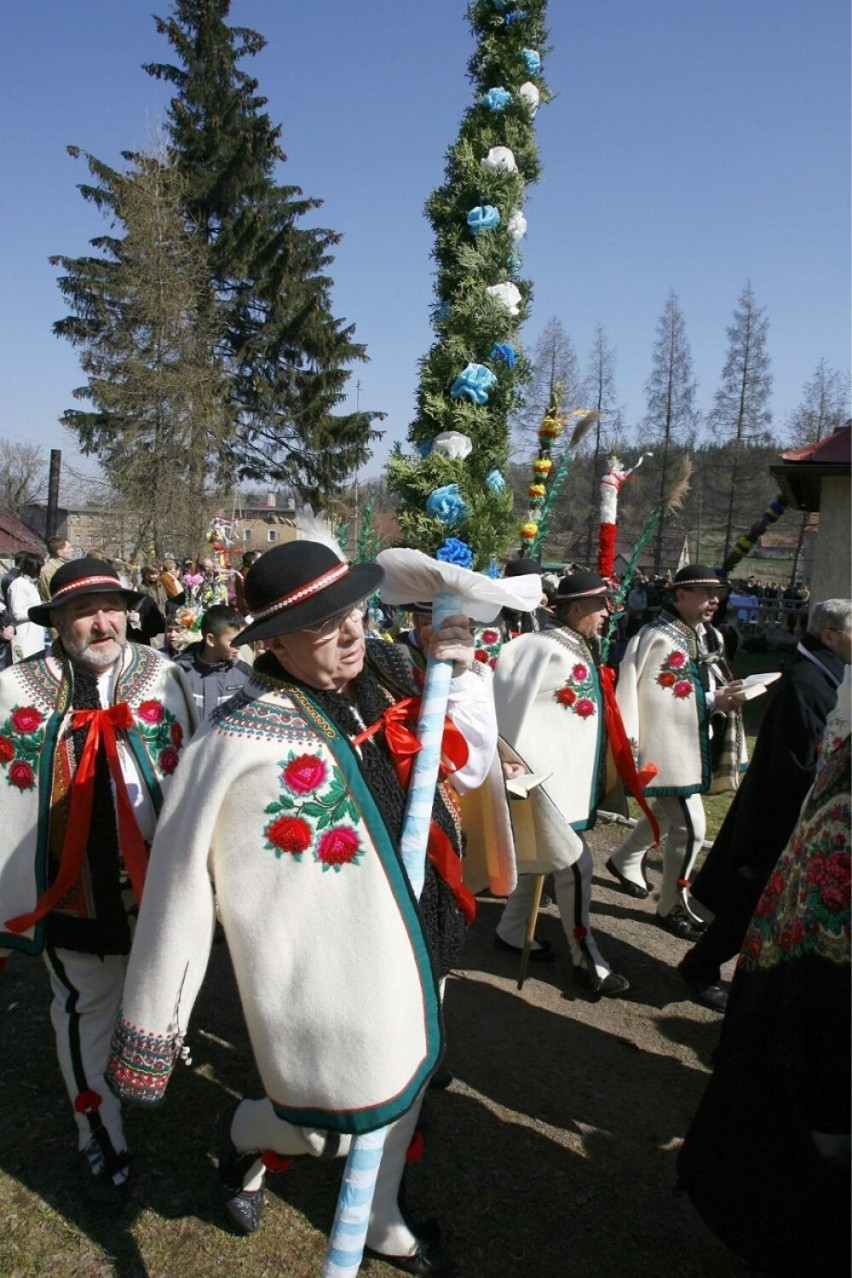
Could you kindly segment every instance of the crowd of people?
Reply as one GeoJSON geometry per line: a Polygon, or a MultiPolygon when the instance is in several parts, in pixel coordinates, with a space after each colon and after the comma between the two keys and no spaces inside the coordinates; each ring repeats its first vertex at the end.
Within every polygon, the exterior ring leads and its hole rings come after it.
{"type": "MultiPolygon", "coordinates": [[[[810,926],[783,892],[802,800],[820,785],[820,741],[834,713],[832,765],[849,752],[849,724],[833,708],[850,688],[852,602],[819,601],[767,714],[743,784],[742,681],[733,675],[716,619],[729,587],[708,565],[694,564],[629,592],[614,664],[603,663],[600,639],[609,621],[613,584],[580,566],[543,586],[540,607],[475,628],[459,614],[434,628],[428,599],[396,615],[374,605],[384,572],[378,564],[350,564],[323,542],[300,540],[246,556],[238,571],[210,558],[144,564],[133,578],[117,563],[82,557],[58,539],[45,563],[24,556],[1,582],[11,659],[0,678],[1,815],[14,836],[0,852],[0,946],[43,957],[49,973],[58,1059],[75,1120],[86,1194],[103,1208],[120,1208],[129,1193],[131,1161],[122,1121],[122,1103],[158,1103],[183,1051],[217,925],[227,940],[264,1096],[233,1102],[218,1117],[220,1198],[230,1226],[247,1235],[261,1227],[266,1171],[295,1156],[343,1156],[359,1133],[388,1128],[367,1234],[367,1248],[408,1273],[444,1273],[456,1268],[437,1232],[416,1233],[400,1203],[400,1184],[426,1087],[446,1078],[441,1008],[445,978],[457,963],[476,905],[466,864],[498,855],[503,908],[494,944],[536,963],[557,955],[534,935],[544,875],[552,874],[574,980],[590,999],[625,997],[631,973],[614,972],[593,919],[592,860],[585,835],[615,792],[633,794],[643,813],[605,865],[618,889],[634,899],[650,896],[645,858],[661,842],[664,869],[654,921],[691,947],[680,965],[685,994],[719,1014],[729,1005],[720,967],[747,942],[752,967],[799,958],[810,926]],[[418,701],[429,658],[451,665],[442,765],[426,825],[426,876],[418,901],[400,857],[418,701]],[[715,783],[738,790],[726,824],[696,883],[692,879],[706,830],[702,797],[715,783]],[[783,897],[789,937],[762,960],[752,916],[767,930],[783,897]],[[268,944],[272,919],[284,943],[268,944]]],[[[849,1040],[839,1024],[840,997],[849,993],[849,837],[839,838],[835,812],[819,882],[825,885],[817,973],[831,971],[821,1007],[835,1031],[820,1067],[821,1102],[804,1104],[814,1053],[791,1055],[798,1130],[817,1165],[834,1218],[810,1223],[832,1237],[824,1256],[842,1252],[836,1176],[849,1178],[849,1040]]],[[[719,1150],[700,1155],[701,1120],[683,1161],[684,1184],[714,1228],[724,1194],[719,1150]]],[[[751,1261],[742,1223],[720,1236],[751,1261]]],[[[506,578],[540,573],[530,559],[507,564],[506,578]]],[[[772,1079],[783,1089],[791,1079],[776,1051],[772,1079]]],[[[730,998],[741,1023],[755,995],[730,998]]],[[[795,1214],[797,1181],[786,1188],[795,1214]]]]}

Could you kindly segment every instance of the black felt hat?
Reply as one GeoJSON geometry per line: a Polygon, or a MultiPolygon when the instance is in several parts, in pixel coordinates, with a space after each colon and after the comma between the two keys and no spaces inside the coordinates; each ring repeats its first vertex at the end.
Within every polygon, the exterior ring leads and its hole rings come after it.
{"type": "Polygon", "coordinates": [[[678,588],[710,588],[715,587],[728,589],[728,583],[706,564],[692,564],[683,566],[674,576],[670,589],[673,591],[678,588]]]}
{"type": "Polygon", "coordinates": [[[383,579],[385,571],[375,563],[348,565],[327,546],[317,541],[297,540],[276,547],[266,552],[251,567],[245,577],[244,595],[252,623],[234,639],[235,645],[292,633],[319,625],[371,595],[383,579]]]}
{"type": "Polygon", "coordinates": [[[613,591],[607,582],[599,575],[590,571],[582,570],[567,575],[561,578],[558,584],[553,602],[554,606],[561,603],[584,599],[595,598],[607,599],[613,596],[613,591]]]}
{"type": "Polygon", "coordinates": [[[28,611],[29,620],[45,626],[51,626],[51,611],[82,595],[106,593],[119,594],[124,598],[127,608],[134,608],[145,598],[144,594],[127,589],[123,586],[114,567],[105,561],[93,558],[83,557],[64,564],[56,571],[51,579],[51,598],[47,603],[32,606],[28,611]]]}
{"type": "Polygon", "coordinates": [[[506,564],[503,573],[504,578],[510,578],[525,575],[542,575],[542,567],[540,561],[530,558],[520,557],[509,560],[506,564]]]}

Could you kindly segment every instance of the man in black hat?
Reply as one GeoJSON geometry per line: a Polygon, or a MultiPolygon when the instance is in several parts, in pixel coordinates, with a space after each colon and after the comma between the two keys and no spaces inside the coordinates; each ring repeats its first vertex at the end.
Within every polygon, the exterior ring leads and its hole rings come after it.
{"type": "MultiPolygon", "coordinates": [[[[523,635],[501,648],[495,672],[494,693],[500,734],[533,774],[548,774],[527,800],[510,804],[519,883],[507,902],[495,935],[498,948],[520,953],[533,898],[535,875],[553,872],[560,915],[571,952],[575,981],[594,995],[617,997],[629,988],[627,979],[613,971],[602,955],[589,927],[593,861],[583,833],[595,825],[598,802],[606,781],[606,707],[599,669],[599,638],[607,617],[610,590],[603,578],[589,571],[576,571],[559,581],[553,605],[559,626],[535,634],[523,635]]],[[[535,942],[529,957],[540,962],[554,957],[548,945],[535,942]]]]}
{"type": "MultiPolygon", "coordinates": [[[[178,1054],[207,960],[215,917],[213,888],[235,970],[264,1097],[232,1104],[220,1117],[218,1141],[221,1197],[231,1224],[247,1235],[261,1226],[264,1170],[294,1156],[346,1154],[352,1135],[389,1124],[367,1238],[368,1246],[410,1273],[438,1273],[451,1267],[435,1241],[414,1235],[398,1204],[399,1187],[424,1088],[439,1064],[442,1048],[438,981],[455,964],[472,904],[461,881],[457,811],[441,782],[432,807],[427,874],[418,908],[398,853],[418,708],[410,653],[402,645],[364,638],[365,604],[385,575],[377,563],[348,564],[321,542],[300,540],[273,548],[252,566],[244,584],[252,621],[235,642],[266,641],[267,651],[256,660],[251,681],[200,728],[160,824],[113,1047],[111,1078],[121,1096],[147,1104],[161,1098],[178,1054]]],[[[481,784],[497,746],[493,706],[485,679],[471,670],[473,643],[467,619],[454,616],[428,638],[428,652],[453,664],[443,748],[457,790],[481,784]]]]}
{"type": "Polygon", "coordinates": [[[52,578],[49,602],[30,608],[30,620],[59,633],[48,654],[20,663],[0,676],[0,767],[6,783],[0,790],[0,817],[4,832],[0,854],[0,947],[45,957],[53,994],[51,1012],[61,1070],[75,1112],[85,1191],[94,1203],[116,1206],[125,1199],[129,1162],[118,1100],[105,1085],[104,1074],[110,1037],[117,1014],[134,918],[146,871],[148,850],[163,797],[196,721],[190,697],[178,669],[151,649],[126,642],[127,610],[136,606],[141,596],[123,587],[112,565],[87,557],[59,566],[52,578]]]}
{"type": "MultiPolygon", "coordinates": [[[[660,926],[681,939],[696,940],[701,933],[701,921],[689,908],[688,893],[691,872],[704,838],[706,819],[701,796],[711,788],[711,715],[737,710],[741,704],[737,696],[743,681],[724,681],[718,670],[723,654],[723,638],[711,623],[727,585],[707,565],[695,564],[679,569],[673,581],[667,606],[629,642],[619,670],[617,693],[619,707],[641,769],[652,760],[658,771],[646,790],[666,839],[663,846],[663,876],[656,917],[660,926]]],[[[643,861],[654,839],[649,819],[643,816],[607,862],[607,868],[628,894],[638,899],[647,899],[651,890],[643,872],[643,861]]]]}

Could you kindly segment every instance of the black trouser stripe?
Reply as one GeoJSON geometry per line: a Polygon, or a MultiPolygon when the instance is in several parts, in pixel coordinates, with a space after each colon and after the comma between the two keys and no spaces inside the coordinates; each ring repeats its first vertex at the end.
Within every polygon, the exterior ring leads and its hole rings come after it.
{"type": "Polygon", "coordinates": [[[678,800],[687,832],[687,838],[684,856],[678,877],[683,880],[688,877],[688,870],[692,862],[695,839],[695,831],[688,805],[686,801],[682,796],[678,796],[678,800]]]}
{"type": "Polygon", "coordinates": [[[80,1042],[80,1019],[77,1009],[79,993],[72,985],[55,949],[47,947],[48,957],[56,974],[68,992],[64,1009],[69,1018],[68,1027],[68,1038],[72,1067],[78,1090],[83,1091],[87,1089],[88,1083],[83,1066],[80,1042]]]}

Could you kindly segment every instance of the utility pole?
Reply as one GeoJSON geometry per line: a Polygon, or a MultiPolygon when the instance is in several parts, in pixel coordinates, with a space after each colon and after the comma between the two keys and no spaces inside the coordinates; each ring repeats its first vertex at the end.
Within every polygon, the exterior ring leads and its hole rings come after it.
{"type": "Polygon", "coordinates": [[[45,540],[57,535],[58,519],[58,503],[61,461],[61,450],[51,449],[50,454],[48,492],[48,498],[45,527],[45,540]]]}

